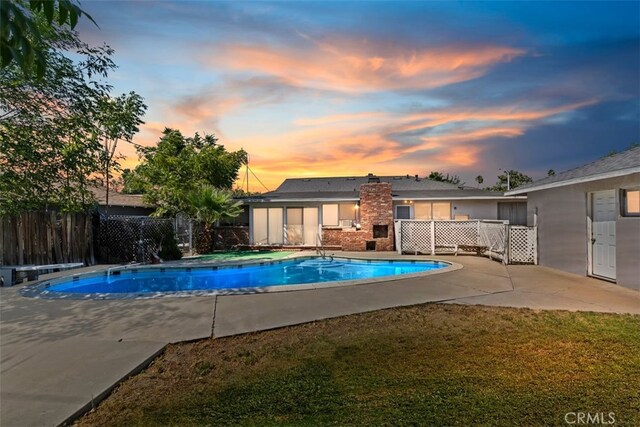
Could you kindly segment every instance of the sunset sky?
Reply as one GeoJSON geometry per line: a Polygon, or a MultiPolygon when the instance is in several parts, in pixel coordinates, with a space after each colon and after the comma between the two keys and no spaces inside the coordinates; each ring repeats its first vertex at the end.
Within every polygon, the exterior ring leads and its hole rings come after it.
{"type": "MultiPolygon", "coordinates": [[[[91,44],[107,43],[117,50],[114,59],[120,68],[110,76],[116,94],[133,90],[142,95],[149,107],[144,126],[134,142],[153,145],[164,127],[176,127],[186,134],[215,133],[227,148],[248,150],[252,169],[271,190],[287,177],[375,174],[427,174],[433,170],[459,175],[472,186],[476,175],[484,175],[485,185],[494,184],[500,168],[518,169],[538,179],[550,169],[566,170],[640,141],[640,3],[470,2],[321,2],[87,2],[81,3],[101,27],[97,28],[84,19],[80,26],[81,39],[91,44]]],[[[133,149],[123,146],[129,168],[137,162],[133,149]]]]}

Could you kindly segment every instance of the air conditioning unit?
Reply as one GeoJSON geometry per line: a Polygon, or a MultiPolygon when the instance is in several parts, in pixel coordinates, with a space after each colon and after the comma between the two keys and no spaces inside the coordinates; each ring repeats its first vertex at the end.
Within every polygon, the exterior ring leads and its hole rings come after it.
{"type": "Polygon", "coordinates": [[[352,227],[353,225],[353,221],[351,220],[340,220],[339,223],[340,227],[352,227]]]}

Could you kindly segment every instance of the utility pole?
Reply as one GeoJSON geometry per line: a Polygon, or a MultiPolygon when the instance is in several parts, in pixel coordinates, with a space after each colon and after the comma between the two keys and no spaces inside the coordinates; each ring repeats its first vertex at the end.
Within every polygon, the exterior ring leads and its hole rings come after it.
{"type": "Polygon", "coordinates": [[[510,170],[505,169],[501,168],[499,168],[499,171],[504,171],[506,173],[507,177],[507,191],[510,191],[510,170]]]}

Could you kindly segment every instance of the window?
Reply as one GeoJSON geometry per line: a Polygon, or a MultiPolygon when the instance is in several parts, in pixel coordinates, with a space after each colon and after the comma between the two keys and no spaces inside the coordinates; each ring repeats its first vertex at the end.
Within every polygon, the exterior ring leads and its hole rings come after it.
{"type": "Polygon", "coordinates": [[[434,202],[432,208],[432,212],[433,212],[432,216],[434,220],[451,220],[451,204],[448,202],[434,202]]]}
{"type": "Polygon", "coordinates": [[[357,214],[356,203],[341,203],[339,204],[324,204],[322,207],[322,224],[325,226],[346,226],[351,227],[353,223],[357,221],[357,214]]]}
{"type": "Polygon", "coordinates": [[[400,205],[396,206],[396,219],[411,219],[411,207],[408,205],[400,205]]]}
{"type": "Polygon", "coordinates": [[[253,244],[283,244],[283,212],[282,208],[253,208],[253,244]]]}
{"type": "Polygon", "coordinates": [[[414,215],[415,219],[424,220],[431,220],[432,216],[432,206],[431,202],[416,202],[414,206],[414,215]]]}
{"type": "Polygon", "coordinates": [[[325,226],[338,226],[339,222],[339,211],[338,204],[323,204],[322,207],[322,224],[325,226]]]}
{"type": "Polygon", "coordinates": [[[419,220],[451,220],[451,202],[416,202],[412,205],[396,205],[396,219],[410,219],[412,218],[411,214],[413,209],[413,218],[419,220]]]}
{"type": "Polygon", "coordinates": [[[623,216],[640,216],[640,190],[634,190],[623,190],[623,216]]]}
{"type": "Polygon", "coordinates": [[[355,203],[340,203],[339,206],[339,218],[340,222],[349,220],[354,221],[356,220],[356,212],[355,203]]]}

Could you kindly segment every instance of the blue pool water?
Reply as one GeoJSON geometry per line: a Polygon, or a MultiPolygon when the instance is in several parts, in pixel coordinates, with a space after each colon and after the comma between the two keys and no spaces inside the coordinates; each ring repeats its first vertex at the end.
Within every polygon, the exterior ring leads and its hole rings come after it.
{"type": "Polygon", "coordinates": [[[138,294],[228,290],[326,282],[375,278],[415,273],[447,267],[446,263],[431,261],[363,261],[347,259],[336,259],[307,258],[255,265],[216,267],[126,269],[110,275],[102,275],[76,278],[59,283],[52,282],[45,287],[46,293],[117,294],[138,294]]]}

